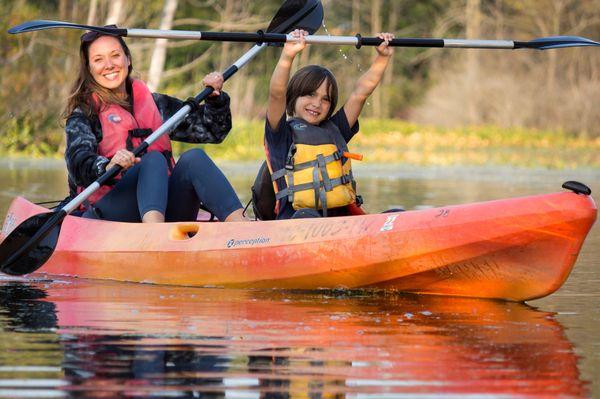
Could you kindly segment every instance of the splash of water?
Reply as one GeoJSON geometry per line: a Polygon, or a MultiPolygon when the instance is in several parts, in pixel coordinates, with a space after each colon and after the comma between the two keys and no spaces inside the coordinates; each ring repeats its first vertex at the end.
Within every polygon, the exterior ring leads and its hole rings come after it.
{"type": "MultiPolygon", "coordinates": [[[[349,63],[350,65],[354,64],[354,60],[344,51],[340,48],[338,51],[343,59],[349,63]]],[[[326,26],[324,21],[323,20],[322,25],[322,26],[327,36],[331,36],[331,35],[326,26]]],[[[356,68],[359,72],[363,72],[361,65],[358,61],[356,64],[356,68]]]]}

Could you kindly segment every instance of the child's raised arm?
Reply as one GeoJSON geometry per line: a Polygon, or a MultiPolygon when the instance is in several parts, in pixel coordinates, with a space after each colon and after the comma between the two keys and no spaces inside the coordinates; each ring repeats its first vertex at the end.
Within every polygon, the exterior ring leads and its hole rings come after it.
{"type": "Polygon", "coordinates": [[[366,101],[381,81],[386,68],[393,53],[393,48],[388,46],[390,40],[394,39],[394,35],[390,33],[381,33],[377,35],[384,40],[376,49],[378,54],[368,71],[363,74],[359,79],[343,108],[350,126],[352,126],[356,123],[366,101]]]}
{"type": "Polygon", "coordinates": [[[268,104],[267,111],[267,120],[270,126],[273,130],[277,128],[277,125],[286,108],[286,90],[290,75],[291,66],[296,55],[306,47],[305,37],[309,33],[303,30],[297,29],[290,34],[295,38],[299,38],[299,42],[289,42],[285,44],[278,62],[273,72],[270,83],[268,104]]]}

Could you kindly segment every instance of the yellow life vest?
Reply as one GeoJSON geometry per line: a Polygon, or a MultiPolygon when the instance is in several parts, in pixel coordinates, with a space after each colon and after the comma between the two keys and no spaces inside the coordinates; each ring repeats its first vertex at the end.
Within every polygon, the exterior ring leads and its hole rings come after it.
{"type": "Polygon", "coordinates": [[[327,216],[327,209],[340,207],[355,203],[356,199],[355,182],[353,178],[347,145],[337,126],[328,120],[320,126],[311,125],[303,120],[294,118],[288,121],[293,133],[293,143],[288,152],[285,168],[273,172],[271,176],[272,181],[285,177],[287,187],[275,193],[278,201],[286,196],[294,209],[311,208],[323,211],[323,215],[327,216]]]}

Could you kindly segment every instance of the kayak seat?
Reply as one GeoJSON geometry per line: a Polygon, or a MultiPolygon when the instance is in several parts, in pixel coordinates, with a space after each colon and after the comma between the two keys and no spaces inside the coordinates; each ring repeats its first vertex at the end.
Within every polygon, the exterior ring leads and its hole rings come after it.
{"type": "Polygon", "coordinates": [[[261,165],[251,189],[252,193],[252,206],[255,217],[259,220],[275,220],[276,216],[275,212],[276,200],[275,194],[271,177],[266,161],[264,161],[261,165]]]}
{"type": "Polygon", "coordinates": [[[403,212],[406,210],[402,208],[391,208],[387,210],[386,210],[380,213],[390,213],[403,212]]]}
{"type": "Polygon", "coordinates": [[[292,215],[292,219],[311,218],[319,218],[323,216],[316,210],[311,208],[301,208],[303,209],[299,209],[292,215]]]}

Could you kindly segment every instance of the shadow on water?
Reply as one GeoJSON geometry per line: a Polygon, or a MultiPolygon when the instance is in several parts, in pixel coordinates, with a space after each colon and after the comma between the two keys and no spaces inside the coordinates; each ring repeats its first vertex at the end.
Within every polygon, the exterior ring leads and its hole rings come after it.
{"type": "Polygon", "coordinates": [[[0,343],[0,397],[232,397],[257,398],[330,397],[497,397],[529,395],[535,397],[584,397],[589,395],[588,385],[580,376],[573,347],[553,313],[540,311],[523,304],[445,297],[387,295],[370,293],[253,291],[185,288],[78,280],[29,282],[0,280],[0,343]]]}

